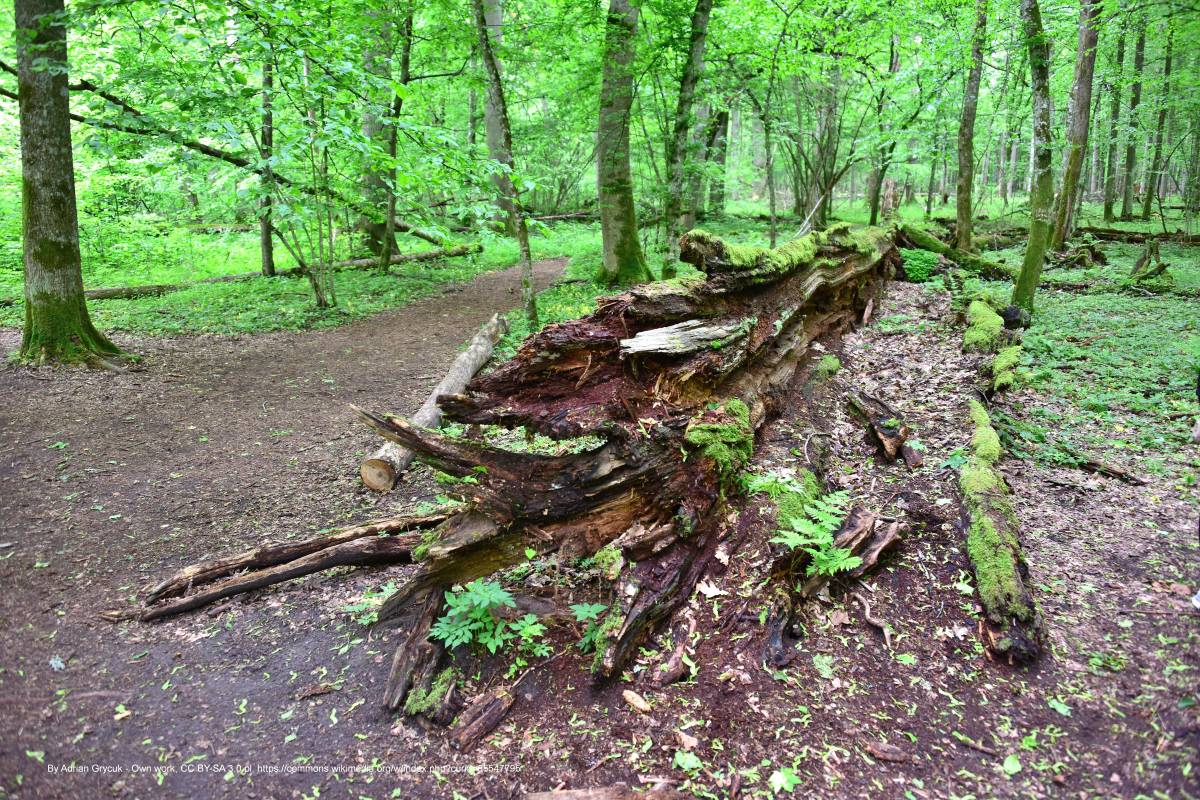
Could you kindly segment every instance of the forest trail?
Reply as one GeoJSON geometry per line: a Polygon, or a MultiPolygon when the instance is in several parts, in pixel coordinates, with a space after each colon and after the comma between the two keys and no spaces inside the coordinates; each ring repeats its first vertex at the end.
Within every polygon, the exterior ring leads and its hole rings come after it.
{"type": "MultiPolygon", "coordinates": [[[[119,602],[152,576],[199,556],[335,525],[347,518],[386,514],[403,492],[377,497],[360,486],[357,454],[378,440],[355,420],[348,403],[409,413],[419,405],[470,336],[490,315],[519,305],[519,276],[516,268],[488,274],[402,307],[333,329],[251,336],[117,337],[118,344],[142,356],[141,369],[117,376],[84,369],[61,372],[15,369],[0,370],[0,486],[2,615],[8,622],[0,636],[2,676],[23,673],[27,679],[0,682],[0,712],[20,739],[0,752],[3,775],[46,771],[21,752],[55,752],[50,743],[36,741],[42,713],[59,689],[92,694],[67,708],[55,729],[66,741],[86,730],[72,759],[131,763],[154,762],[153,753],[137,743],[152,734],[147,701],[137,702],[143,687],[153,687],[161,714],[155,734],[177,725],[164,683],[186,683],[172,671],[178,647],[164,628],[134,633],[134,638],[160,642],[160,648],[123,641],[96,613],[119,602]],[[119,703],[134,711],[99,742],[88,719],[110,719],[119,703]]],[[[190,646],[188,674],[249,669],[200,639],[190,646]]],[[[535,263],[538,290],[560,277],[566,257],[535,263]]],[[[20,331],[2,329],[0,348],[9,352],[19,344],[20,331]]],[[[56,781],[39,797],[71,792],[72,782],[56,781]]],[[[195,734],[199,740],[218,741],[220,727],[195,734]]],[[[359,665],[362,676],[379,671],[359,665]]]]}

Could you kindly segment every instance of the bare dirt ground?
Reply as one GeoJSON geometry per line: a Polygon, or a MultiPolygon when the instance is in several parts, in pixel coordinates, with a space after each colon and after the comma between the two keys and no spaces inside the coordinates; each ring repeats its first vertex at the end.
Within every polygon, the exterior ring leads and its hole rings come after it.
{"type": "MultiPolygon", "coordinates": [[[[845,365],[823,396],[830,422],[831,475],[873,509],[906,525],[901,550],[876,574],[809,604],[794,660],[785,670],[764,668],[762,616],[775,509],[755,496],[732,518],[719,569],[691,602],[702,623],[689,655],[698,668],[691,679],[659,691],[643,680],[670,640],[649,641],[624,682],[593,688],[584,655],[568,655],[530,674],[508,719],[472,753],[455,753],[438,730],[396,720],[378,704],[397,633],[360,626],[343,607],[399,576],[403,568],[331,572],[252,594],[159,624],[105,623],[95,613],[122,604],[147,582],[200,558],[375,516],[439,491],[421,474],[393,496],[378,498],[359,487],[356,456],[373,443],[346,405],[411,411],[436,381],[461,343],[493,310],[516,305],[512,272],[485,275],[466,287],[332,331],[254,337],[121,341],[146,356],[144,371],[121,376],[8,369],[0,373],[0,546],[0,719],[0,797],[518,797],[523,790],[663,784],[703,797],[770,796],[773,776],[792,783],[796,797],[1196,797],[1200,722],[1196,700],[1200,623],[1187,602],[1197,583],[1196,510],[1180,498],[1178,470],[1137,488],[1110,478],[1010,461],[1004,468],[1017,497],[1035,593],[1049,621],[1049,650],[1039,666],[1022,670],[988,662],[978,642],[976,602],[959,531],[954,471],[945,465],[969,440],[965,404],[978,378],[977,357],[962,356],[944,298],[895,284],[872,325],[828,345],[845,365]],[[841,404],[839,386],[858,386],[897,407],[926,448],[923,470],[877,463],[872,446],[841,404]],[[846,591],[858,591],[893,631],[891,651],[846,591]],[[621,699],[627,687],[644,694],[653,710],[641,715],[621,699]]],[[[561,604],[610,600],[593,572],[539,565],[511,588],[545,593],[561,604]]],[[[759,438],[756,469],[788,467],[813,443],[791,409],[759,438]]],[[[472,690],[499,679],[501,668],[464,658],[472,690]]],[[[559,626],[551,634],[556,647],[569,649],[579,633],[559,626]]],[[[540,285],[563,265],[542,263],[540,285]]]]}

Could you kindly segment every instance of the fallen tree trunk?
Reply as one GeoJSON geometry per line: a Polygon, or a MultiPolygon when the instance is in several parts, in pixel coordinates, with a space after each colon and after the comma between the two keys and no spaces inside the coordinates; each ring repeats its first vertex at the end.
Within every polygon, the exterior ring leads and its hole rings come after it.
{"type": "MultiPolygon", "coordinates": [[[[647,285],[601,301],[599,309],[587,318],[548,326],[529,340],[511,361],[469,384],[464,393],[439,398],[445,418],[462,423],[518,426],[557,439],[591,436],[603,443],[567,456],[545,456],[511,452],[420,428],[403,419],[358,410],[363,420],[386,438],[415,452],[418,458],[451,475],[474,479],[461,486],[470,508],[440,525],[415,574],[379,610],[381,623],[401,618],[444,587],[476,579],[528,558],[528,551],[586,557],[609,545],[620,549],[629,565],[616,577],[620,602],[605,623],[594,668],[598,679],[616,676],[647,632],[685,602],[707,567],[723,532],[727,494],[735,490],[733,480],[751,455],[755,431],[776,411],[813,338],[852,326],[892,272],[897,261],[891,233],[876,229],[853,231],[844,226],[801,238],[776,250],[733,246],[699,230],[683,236],[680,255],[706,273],[705,281],[647,285]]],[[[396,660],[406,662],[420,642],[402,643],[396,660]]],[[[388,686],[389,706],[402,703],[402,687],[388,686]]]]}
{"type": "MultiPolygon", "coordinates": [[[[260,271],[207,278],[190,283],[145,285],[126,287],[115,287],[86,290],[84,294],[87,300],[129,299],[166,294],[199,285],[240,281],[264,277],[260,271]]],[[[406,263],[430,261],[463,256],[481,252],[482,246],[478,244],[466,244],[448,248],[393,255],[389,261],[391,265],[406,263]]],[[[331,263],[330,268],[339,270],[375,267],[379,265],[379,258],[363,258],[331,263]]],[[[294,267],[278,271],[274,275],[289,277],[307,274],[307,267],[294,267]]],[[[17,298],[1,298],[0,306],[10,306],[16,303],[17,298]]]]}
{"type": "Polygon", "coordinates": [[[968,271],[990,280],[1013,280],[1016,274],[1016,270],[959,250],[944,243],[926,231],[911,225],[901,225],[899,231],[898,244],[939,254],[968,271]]]}
{"type": "Polygon", "coordinates": [[[1158,232],[1127,231],[1118,229],[1091,227],[1086,226],[1075,229],[1071,238],[1089,236],[1098,240],[1124,242],[1141,244],[1148,240],[1167,241],[1176,243],[1193,245],[1200,244],[1200,234],[1186,234],[1181,231],[1168,233],[1158,232]]]}
{"type": "MultiPolygon", "coordinates": [[[[467,347],[456,359],[446,374],[411,418],[413,424],[427,428],[436,428],[440,424],[442,413],[437,403],[439,397],[459,393],[490,358],[496,343],[509,328],[506,319],[495,313],[477,332],[467,347]]],[[[394,486],[398,476],[410,466],[414,458],[414,452],[388,441],[360,463],[360,476],[367,487],[377,492],[390,491],[394,486]]]]}

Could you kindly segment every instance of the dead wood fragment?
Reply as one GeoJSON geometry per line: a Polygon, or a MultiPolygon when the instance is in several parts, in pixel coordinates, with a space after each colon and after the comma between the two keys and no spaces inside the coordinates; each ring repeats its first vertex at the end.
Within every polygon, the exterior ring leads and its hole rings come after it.
{"type": "MultiPolygon", "coordinates": [[[[879,445],[886,461],[893,462],[905,446],[909,430],[897,414],[889,405],[878,399],[857,390],[850,390],[847,394],[847,401],[852,408],[868,425],[870,433],[879,445]]],[[[905,453],[905,461],[911,467],[919,466],[922,460],[919,454],[909,446],[910,453],[905,453]]]]}
{"type": "Polygon", "coordinates": [[[515,700],[515,693],[509,686],[499,686],[481,695],[464,708],[451,728],[449,734],[452,744],[460,751],[468,751],[499,724],[512,706],[515,700]]]}
{"type": "MultiPolygon", "coordinates": [[[[877,518],[875,514],[859,506],[855,506],[850,511],[834,537],[834,547],[849,551],[856,556],[865,549],[875,532],[877,518]]],[[[806,579],[798,591],[802,599],[808,599],[813,597],[832,580],[832,576],[821,574],[815,574],[806,579]]]]}
{"type": "Polygon", "coordinates": [[[1073,237],[1085,236],[1104,241],[1115,241],[1133,243],[1143,243],[1149,240],[1168,241],[1180,244],[1200,244],[1200,235],[1191,235],[1178,231],[1172,233],[1131,231],[1108,228],[1102,228],[1086,226],[1074,229],[1073,237]]]}
{"type": "Polygon", "coordinates": [[[610,786],[569,790],[563,789],[540,792],[533,792],[523,795],[524,800],[682,800],[686,796],[669,787],[655,787],[646,792],[635,792],[623,783],[610,786]]]}
{"type": "Polygon", "coordinates": [[[895,763],[907,763],[913,761],[913,757],[899,747],[887,743],[870,740],[865,746],[866,751],[873,757],[879,760],[895,763]]]}
{"type": "Polygon", "coordinates": [[[1119,466],[1098,459],[1089,455],[1081,459],[1078,463],[1078,468],[1084,471],[1114,478],[1133,485],[1148,485],[1149,479],[1130,472],[1119,466]]]}
{"type": "MultiPolygon", "coordinates": [[[[412,423],[422,427],[437,428],[443,414],[437,404],[439,396],[460,393],[469,381],[490,358],[496,343],[508,329],[507,319],[495,313],[477,332],[464,351],[460,353],[442,379],[411,418],[412,423]]],[[[360,464],[360,474],[364,484],[376,492],[390,491],[394,486],[398,476],[412,464],[414,453],[388,440],[360,464]]]]}
{"type": "Polygon", "coordinates": [[[684,658],[687,647],[696,631],[697,624],[693,614],[685,614],[685,624],[676,631],[675,644],[672,654],[664,663],[659,666],[654,675],[654,684],[660,687],[666,686],[680,679],[687,668],[684,658]]]}
{"type": "Polygon", "coordinates": [[[441,614],[444,604],[444,592],[438,588],[426,590],[421,599],[422,603],[408,634],[394,652],[391,667],[384,694],[384,706],[391,710],[397,710],[403,706],[414,686],[418,685],[422,676],[431,677],[442,655],[442,648],[439,642],[428,640],[429,630],[441,614]]]}
{"type": "Polygon", "coordinates": [[[892,650],[891,632],[889,626],[884,622],[878,619],[872,615],[870,606],[867,600],[858,592],[853,592],[849,595],[854,601],[858,603],[862,610],[864,621],[880,630],[884,638],[887,649],[892,650]]]}

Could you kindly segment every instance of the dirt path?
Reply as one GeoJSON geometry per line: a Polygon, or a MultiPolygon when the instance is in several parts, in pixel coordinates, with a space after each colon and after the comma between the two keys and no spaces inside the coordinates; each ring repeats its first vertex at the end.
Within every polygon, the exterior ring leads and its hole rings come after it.
{"type": "MultiPolygon", "coordinates": [[[[120,628],[96,620],[95,613],[137,590],[148,579],[202,556],[386,511],[404,498],[371,495],[358,485],[356,455],[377,439],[354,421],[347,404],[411,412],[439,379],[462,343],[492,312],[516,306],[520,287],[515,270],[485,275],[430,298],[333,330],[240,337],[118,338],[120,344],[144,357],[143,370],[122,375],[6,369],[0,372],[0,616],[0,715],[7,729],[0,745],[0,797],[23,786],[23,796],[72,797],[85,786],[144,796],[158,783],[153,773],[131,774],[131,768],[196,759],[187,767],[201,771],[163,775],[163,787],[177,796],[276,796],[281,784],[305,791],[328,777],[262,775],[227,781],[213,763],[288,764],[307,755],[320,764],[353,764],[359,743],[354,732],[386,736],[389,723],[373,700],[349,712],[336,693],[311,703],[329,729],[316,736],[307,713],[280,720],[304,687],[380,676],[363,662],[379,656],[375,648],[339,648],[365,633],[332,606],[262,623],[283,609],[268,608],[236,623],[202,614],[183,626],[120,628]],[[89,770],[93,764],[125,772],[48,774],[71,763],[89,770]]],[[[566,258],[537,263],[539,289],[561,274],[566,258]]],[[[0,352],[16,349],[19,332],[2,330],[0,352]]]]}

